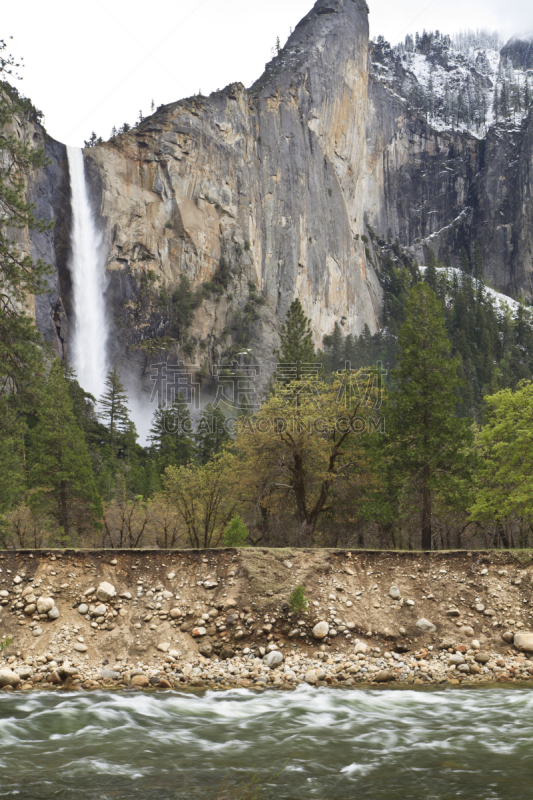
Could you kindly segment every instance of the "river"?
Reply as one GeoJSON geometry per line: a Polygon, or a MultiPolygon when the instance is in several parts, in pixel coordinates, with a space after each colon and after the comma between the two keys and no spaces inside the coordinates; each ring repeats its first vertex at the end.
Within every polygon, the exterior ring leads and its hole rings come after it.
{"type": "Polygon", "coordinates": [[[238,690],[221,693],[60,693],[0,694],[0,797],[21,800],[63,799],[82,800],[217,800],[224,781],[235,785],[256,776],[264,786],[264,800],[349,800],[446,800],[457,797],[472,800],[530,800],[533,794],[533,693],[529,689],[500,686],[496,688],[417,690],[341,690],[300,688],[292,693],[238,690]]]}

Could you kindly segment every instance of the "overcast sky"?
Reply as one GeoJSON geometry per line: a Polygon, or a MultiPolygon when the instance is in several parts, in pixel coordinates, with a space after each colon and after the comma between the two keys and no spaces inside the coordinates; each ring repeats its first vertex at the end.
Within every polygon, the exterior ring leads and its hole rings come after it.
{"type": "MultiPolygon", "coordinates": [[[[284,44],[292,28],[312,7],[315,0],[142,0],[91,0],[90,4],[72,0],[27,0],[23,2],[2,4],[0,37],[13,36],[12,51],[25,59],[24,79],[18,88],[44,112],[47,131],[59,141],[81,146],[92,130],[108,139],[113,125],[134,124],[140,111],[149,114],[152,98],[157,106],[203,91],[204,95],[235,80],[250,85],[262,72],[278,35],[284,44]]],[[[500,28],[505,36],[533,30],[533,4],[528,0],[369,0],[371,36],[382,34],[392,42],[423,28],[451,32],[469,27],[500,28]]]]}

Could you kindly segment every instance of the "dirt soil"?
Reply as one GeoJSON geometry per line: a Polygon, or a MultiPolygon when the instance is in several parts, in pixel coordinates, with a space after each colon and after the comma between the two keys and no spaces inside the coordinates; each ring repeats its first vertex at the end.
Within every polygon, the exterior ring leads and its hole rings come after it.
{"type": "Polygon", "coordinates": [[[4,650],[3,660],[50,653],[70,659],[74,657],[91,667],[122,659],[146,661],[177,650],[182,660],[192,660],[202,652],[219,655],[225,647],[235,651],[273,644],[311,653],[322,643],[340,652],[352,650],[355,637],[371,645],[404,652],[449,641],[468,644],[475,637],[483,648],[501,652],[509,648],[509,633],[533,630],[532,587],[533,553],[529,551],[453,552],[354,552],[326,550],[273,550],[250,548],[239,550],[178,551],[3,551],[0,555],[0,639],[13,638],[12,644],[4,650]],[[307,613],[293,614],[287,606],[292,590],[303,584],[309,601],[307,613]],[[105,581],[115,588],[116,596],[101,603],[94,591],[105,581]],[[330,627],[326,638],[318,641],[311,632],[318,621],[327,621],[330,627]],[[39,600],[52,600],[59,618],[50,620],[50,611],[39,613],[39,600]],[[428,621],[436,630],[416,626],[422,620],[428,621]],[[88,613],[79,613],[84,603],[88,613]]]}

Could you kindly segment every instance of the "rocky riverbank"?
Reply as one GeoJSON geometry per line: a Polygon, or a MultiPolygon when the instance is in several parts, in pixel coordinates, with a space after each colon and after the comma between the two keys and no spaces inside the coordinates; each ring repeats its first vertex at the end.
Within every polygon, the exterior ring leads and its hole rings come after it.
{"type": "Polygon", "coordinates": [[[273,687],[290,689],[302,683],[318,686],[354,686],[362,684],[448,684],[533,680],[533,640],[532,595],[533,553],[403,553],[242,549],[202,551],[4,551],[0,556],[0,642],[12,639],[0,658],[0,688],[5,691],[42,688],[91,689],[100,687],[185,688],[273,687]],[[309,605],[301,614],[291,611],[288,601],[294,587],[304,584],[309,605]]]}

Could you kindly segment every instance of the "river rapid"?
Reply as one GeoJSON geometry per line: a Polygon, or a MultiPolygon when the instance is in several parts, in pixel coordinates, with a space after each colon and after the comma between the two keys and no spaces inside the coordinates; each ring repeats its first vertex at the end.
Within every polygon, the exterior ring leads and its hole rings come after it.
{"type": "Polygon", "coordinates": [[[461,797],[470,800],[529,800],[533,795],[533,693],[530,689],[501,686],[497,688],[418,690],[341,690],[301,688],[291,693],[238,690],[221,693],[150,693],[124,692],[7,694],[0,696],[0,798],[105,800],[216,800],[225,781],[235,785],[257,775],[265,789],[260,797],[282,799],[355,800],[441,800],[461,797]]]}

